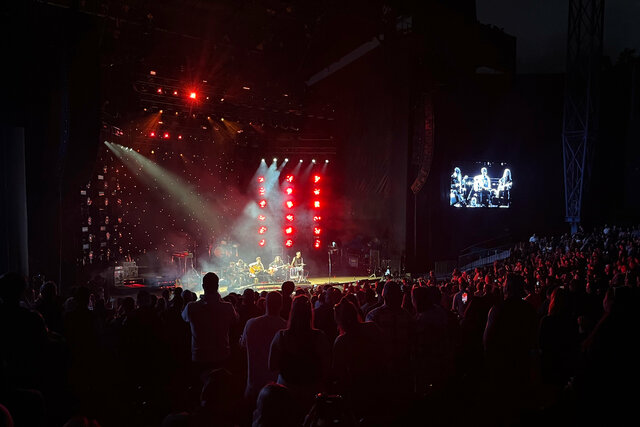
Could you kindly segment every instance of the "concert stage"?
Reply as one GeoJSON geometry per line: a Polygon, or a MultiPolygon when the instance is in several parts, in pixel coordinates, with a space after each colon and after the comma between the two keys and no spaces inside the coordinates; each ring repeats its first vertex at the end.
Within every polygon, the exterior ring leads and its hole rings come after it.
{"type": "MultiPolygon", "coordinates": [[[[338,277],[323,277],[309,278],[307,283],[296,283],[296,288],[308,288],[330,284],[340,286],[363,280],[375,281],[379,279],[379,277],[364,276],[342,276],[338,277]]],[[[281,288],[282,282],[275,282],[273,283],[263,283],[253,284],[237,287],[230,289],[224,286],[220,286],[220,294],[225,295],[231,292],[242,293],[245,289],[250,288],[258,292],[278,290],[281,288]]]]}

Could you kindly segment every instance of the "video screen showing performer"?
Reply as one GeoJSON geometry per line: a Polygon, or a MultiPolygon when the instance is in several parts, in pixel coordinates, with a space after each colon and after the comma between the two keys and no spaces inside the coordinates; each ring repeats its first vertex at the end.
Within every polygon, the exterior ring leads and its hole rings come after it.
{"type": "Polygon", "coordinates": [[[454,167],[450,177],[450,191],[449,195],[450,205],[457,208],[509,208],[511,204],[511,196],[513,183],[511,170],[506,163],[480,162],[470,162],[466,164],[462,164],[454,167]]]}

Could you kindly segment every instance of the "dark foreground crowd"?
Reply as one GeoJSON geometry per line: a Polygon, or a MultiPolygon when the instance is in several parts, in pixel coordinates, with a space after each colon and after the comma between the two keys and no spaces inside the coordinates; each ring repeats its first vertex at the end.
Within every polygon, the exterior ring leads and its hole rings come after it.
{"type": "Polygon", "coordinates": [[[549,425],[635,425],[640,375],[638,345],[639,317],[635,311],[638,303],[640,230],[605,227],[591,232],[545,238],[535,236],[514,248],[509,259],[469,272],[454,271],[450,278],[439,282],[432,272],[424,278],[355,283],[344,288],[325,286],[315,289],[295,289],[293,282],[284,282],[281,291],[258,294],[248,288],[242,295],[219,296],[217,275],[209,273],[203,277],[203,296],[178,288],[154,296],[144,289],[134,298],[106,299],[101,291],[79,286],[63,300],[53,282],[27,284],[22,277],[7,272],[0,280],[0,426],[230,426],[549,425]]]}

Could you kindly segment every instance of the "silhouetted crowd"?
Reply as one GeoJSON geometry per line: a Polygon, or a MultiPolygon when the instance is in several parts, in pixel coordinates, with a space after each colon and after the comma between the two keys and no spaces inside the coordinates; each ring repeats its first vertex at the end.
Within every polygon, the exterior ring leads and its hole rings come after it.
{"type": "Polygon", "coordinates": [[[0,426],[239,426],[542,425],[615,425],[633,423],[639,392],[638,314],[640,228],[602,227],[588,233],[547,237],[535,236],[513,247],[510,258],[472,271],[456,271],[440,281],[433,272],[419,279],[397,278],[304,289],[285,281],[279,291],[257,293],[251,289],[221,297],[216,274],[208,273],[202,278],[203,296],[177,287],[155,294],[144,288],[133,297],[112,298],[100,287],[80,286],[61,298],[54,282],[6,273],[0,279],[0,426]]]}

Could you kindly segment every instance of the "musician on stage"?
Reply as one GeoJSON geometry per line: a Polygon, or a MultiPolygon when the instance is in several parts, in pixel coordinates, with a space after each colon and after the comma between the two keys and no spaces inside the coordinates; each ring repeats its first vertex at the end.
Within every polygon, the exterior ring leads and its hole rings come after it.
{"type": "Polygon", "coordinates": [[[295,282],[301,282],[305,280],[305,273],[304,268],[305,264],[300,251],[297,251],[295,256],[290,263],[291,270],[290,271],[290,279],[295,282]]]}
{"type": "Polygon", "coordinates": [[[264,266],[261,261],[261,257],[256,257],[256,261],[250,264],[249,265],[250,269],[251,267],[255,272],[264,271],[264,266]]]}
{"type": "Polygon", "coordinates": [[[463,196],[464,190],[465,189],[462,177],[460,167],[455,167],[453,172],[451,176],[450,204],[453,206],[460,206],[464,204],[465,200],[463,196]]]}
{"type": "Polygon", "coordinates": [[[273,262],[270,263],[269,266],[270,269],[276,269],[281,267],[285,264],[284,263],[279,255],[276,255],[273,262]]]}
{"type": "Polygon", "coordinates": [[[304,261],[302,257],[301,256],[301,252],[299,251],[297,251],[295,256],[292,260],[290,264],[291,267],[301,267],[304,265],[304,261]]]}
{"type": "Polygon", "coordinates": [[[476,195],[479,199],[479,204],[483,206],[487,206],[490,204],[491,184],[491,180],[488,174],[487,167],[481,167],[481,174],[473,178],[477,183],[476,195]]]}
{"type": "Polygon", "coordinates": [[[506,168],[503,173],[503,175],[499,180],[497,189],[494,190],[495,194],[495,197],[499,199],[501,203],[508,205],[510,200],[510,191],[512,187],[512,180],[511,173],[510,169],[506,168]]]}

